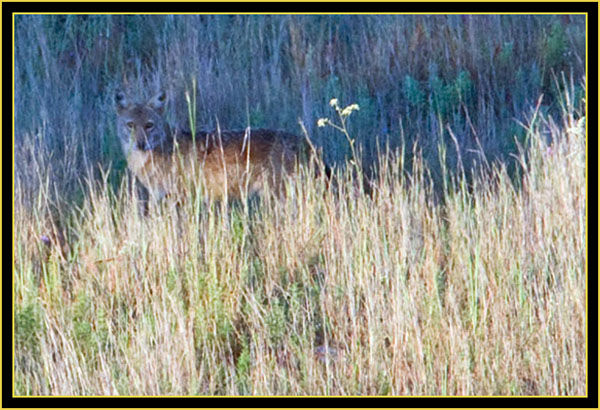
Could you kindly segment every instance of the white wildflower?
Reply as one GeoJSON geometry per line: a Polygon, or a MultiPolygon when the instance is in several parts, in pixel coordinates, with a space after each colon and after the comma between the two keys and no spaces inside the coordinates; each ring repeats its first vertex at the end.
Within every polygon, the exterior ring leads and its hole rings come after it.
{"type": "Polygon", "coordinates": [[[342,110],[341,115],[346,116],[350,115],[352,111],[357,110],[359,110],[359,108],[358,104],[353,104],[346,107],[342,110]]]}

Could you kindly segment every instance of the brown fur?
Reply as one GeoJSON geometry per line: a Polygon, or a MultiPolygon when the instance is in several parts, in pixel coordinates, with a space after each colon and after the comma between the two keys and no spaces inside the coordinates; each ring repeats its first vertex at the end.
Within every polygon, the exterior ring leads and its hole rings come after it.
{"type": "Polygon", "coordinates": [[[167,195],[180,197],[185,196],[186,178],[203,178],[208,196],[214,199],[230,198],[234,199],[261,191],[265,183],[279,191],[282,187],[282,177],[284,173],[293,173],[301,157],[308,152],[308,143],[296,136],[280,131],[261,129],[243,131],[201,132],[194,137],[188,133],[180,131],[172,132],[162,117],[166,95],[160,92],[145,104],[131,104],[122,92],[116,94],[118,134],[131,171],[148,190],[153,198],[157,200],[167,195]]]}

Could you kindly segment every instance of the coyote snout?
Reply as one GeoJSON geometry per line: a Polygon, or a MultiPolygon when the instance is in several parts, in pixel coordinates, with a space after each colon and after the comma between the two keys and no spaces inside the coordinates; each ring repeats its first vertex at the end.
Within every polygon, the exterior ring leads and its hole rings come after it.
{"type": "Polygon", "coordinates": [[[163,121],[162,116],[166,99],[166,94],[162,92],[158,94],[148,101],[146,105],[136,104],[134,105],[130,103],[124,93],[118,92],[115,97],[117,108],[118,117],[117,124],[119,136],[126,156],[133,150],[146,151],[150,151],[166,143],[167,130],[163,121]]]}
{"type": "Polygon", "coordinates": [[[173,131],[162,117],[167,99],[165,92],[160,92],[144,104],[132,103],[123,92],[117,92],[115,99],[117,114],[117,130],[130,170],[148,190],[155,201],[167,195],[185,196],[186,178],[203,178],[208,196],[215,199],[226,197],[234,199],[260,191],[266,183],[277,191],[281,189],[283,173],[294,173],[301,157],[305,159],[310,152],[308,142],[294,135],[279,131],[264,129],[233,131],[200,132],[194,136],[187,132],[179,130],[173,131]]]}

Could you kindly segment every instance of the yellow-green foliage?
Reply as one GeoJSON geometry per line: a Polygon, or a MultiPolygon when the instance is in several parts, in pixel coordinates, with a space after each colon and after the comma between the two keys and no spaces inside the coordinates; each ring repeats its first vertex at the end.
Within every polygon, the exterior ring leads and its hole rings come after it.
{"type": "Polygon", "coordinates": [[[416,152],[409,174],[401,154],[381,157],[378,177],[370,184],[371,196],[359,189],[356,167],[348,166],[329,187],[307,169],[289,181],[285,201],[268,195],[249,204],[207,204],[195,193],[179,209],[167,201],[151,208],[149,217],[141,217],[127,179],[115,194],[108,183],[88,181],[83,205],[74,210],[56,203],[62,211],[59,225],[43,195],[31,204],[17,184],[15,211],[15,393],[21,395],[585,395],[586,246],[585,121],[566,109],[560,125],[538,115],[529,126],[529,143],[519,155],[519,181],[512,182],[501,164],[468,182],[460,176],[449,177],[445,191],[435,194],[420,155],[416,152]]]}
{"type": "Polygon", "coordinates": [[[584,15],[20,15],[15,17],[14,355],[15,395],[582,395],[586,394],[586,141],[585,131],[586,19],[584,15]],[[201,188],[191,182],[189,199],[179,207],[165,200],[142,217],[115,131],[115,114],[110,101],[117,86],[133,90],[135,100],[163,86],[174,99],[166,114],[169,124],[197,129],[265,127],[305,132],[335,172],[330,184],[307,168],[288,181],[286,200],[268,194],[245,203],[205,203],[201,188]],[[561,81],[563,72],[577,83],[561,81]],[[532,115],[530,108],[543,93],[532,115]]]}

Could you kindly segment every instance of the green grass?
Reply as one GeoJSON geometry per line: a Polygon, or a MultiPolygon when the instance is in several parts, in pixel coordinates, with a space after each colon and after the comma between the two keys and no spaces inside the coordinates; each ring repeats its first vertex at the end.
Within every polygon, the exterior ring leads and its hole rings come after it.
{"type": "MultiPolygon", "coordinates": [[[[160,87],[167,90],[173,102],[167,110],[172,123],[187,126],[192,116],[198,129],[214,129],[218,122],[223,129],[254,127],[280,128],[300,134],[299,118],[316,145],[322,147],[327,163],[342,163],[350,156],[344,136],[329,128],[317,128],[317,119],[328,115],[328,101],[336,96],[342,104],[357,103],[362,109],[348,125],[349,132],[363,149],[366,166],[377,164],[377,145],[396,147],[418,144],[434,176],[439,177],[438,145],[450,142],[449,128],[456,135],[466,168],[481,161],[478,152],[482,148],[489,159],[508,160],[516,151],[515,136],[522,141],[526,134],[516,121],[527,122],[529,111],[543,93],[543,109],[554,115],[560,115],[559,96],[565,92],[554,80],[563,72],[575,81],[575,106],[579,106],[584,93],[585,59],[585,16],[496,16],[492,15],[466,16],[150,16],[59,15],[55,16],[15,16],[16,147],[35,142],[42,158],[52,155],[49,174],[62,193],[78,195],[78,176],[97,164],[113,165],[112,185],[117,187],[125,165],[115,133],[112,101],[116,87],[129,89],[133,98],[146,99],[160,87]],[[198,95],[195,112],[189,113],[185,92],[198,95]]],[[[28,175],[31,159],[17,148],[17,177],[27,181],[37,181],[28,175]]],[[[454,151],[447,160],[455,161],[454,151]]]]}
{"type": "Polygon", "coordinates": [[[270,395],[581,395],[585,393],[585,130],[572,121],[567,132],[550,122],[539,125],[532,133],[532,145],[522,153],[522,189],[516,190],[503,166],[476,179],[470,190],[464,178],[453,178],[442,204],[436,204],[419,155],[410,176],[404,173],[400,159],[385,159],[371,196],[358,192],[349,166],[335,190],[327,190],[323,181],[306,172],[289,181],[286,201],[266,195],[255,210],[204,208],[201,197],[193,198],[178,211],[166,202],[141,218],[126,184],[114,195],[109,185],[90,182],[84,205],[70,213],[68,250],[64,256],[58,247],[39,244],[43,210],[25,208],[17,189],[16,226],[17,259],[15,263],[17,394],[130,395],[168,394],[233,395],[247,394],[270,395]],[[552,132],[554,143],[546,144],[538,137],[544,131],[552,132]]]}
{"type": "Polygon", "coordinates": [[[584,395],[586,391],[586,158],[583,49],[585,28],[577,15],[567,20],[552,16],[185,16],[18,16],[16,31],[16,147],[14,259],[15,395],[584,395]],[[266,194],[250,204],[205,203],[201,187],[191,186],[189,198],[179,209],[166,200],[141,217],[134,187],[127,176],[113,126],[112,92],[124,80],[141,99],[162,84],[173,96],[170,122],[201,128],[222,127],[273,126],[301,133],[298,116],[328,164],[336,163],[337,182],[329,186],[306,167],[287,183],[285,200],[266,194]],[[340,127],[317,127],[317,119],[325,117],[340,127]],[[354,102],[360,110],[340,116],[354,102]],[[332,97],[340,99],[338,108],[328,104],[332,97]],[[491,25],[499,35],[486,35],[491,25]]]}

